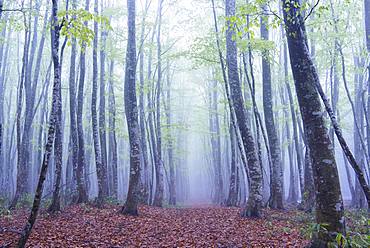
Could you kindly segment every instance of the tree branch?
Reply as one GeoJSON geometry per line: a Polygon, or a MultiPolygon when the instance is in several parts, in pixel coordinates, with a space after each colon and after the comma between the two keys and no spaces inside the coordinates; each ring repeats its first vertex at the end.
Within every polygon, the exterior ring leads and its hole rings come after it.
{"type": "Polygon", "coordinates": [[[317,0],[316,4],[312,7],[307,15],[304,19],[304,21],[306,21],[308,17],[312,14],[314,9],[317,7],[320,2],[320,0],[317,0]]]}

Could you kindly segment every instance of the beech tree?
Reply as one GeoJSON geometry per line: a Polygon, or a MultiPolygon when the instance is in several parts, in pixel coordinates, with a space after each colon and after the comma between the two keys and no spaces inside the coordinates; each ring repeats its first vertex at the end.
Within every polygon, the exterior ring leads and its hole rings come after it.
{"type": "MultiPolygon", "coordinates": [[[[262,173],[257,154],[254,140],[251,131],[247,125],[246,112],[239,79],[237,57],[237,47],[236,42],[233,38],[235,35],[235,24],[233,24],[229,21],[227,21],[226,40],[226,49],[227,51],[226,60],[228,72],[228,79],[230,90],[230,95],[235,112],[238,127],[240,131],[245,152],[248,163],[248,168],[250,184],[248,201],[246,206],[241,213],[242,216],[251,217],[255,216],[258,217],[261,215],[262,199],[262,173]]],[[[235,16],[235,0],[226,0],[226,17],[230,17],[235,16]]]]}
{"type": "MultiPolygon", "coordinates": [[[[269,144],[272,163],[271,178],[271,196],[270,205],[272,208],[276,208],[280,209],[284,208],[283,203],[283,185],[282,180],[283,180],[281,160],[281,155],[279,142],[275,125],[273,107],[273,100],[272,98],[273,94],[272,87],[271,70],[271,66],[269,60],[269,53],[265,51],[262,56],[262,70],[263,92],[263,103],[265,118],[264,117],[269,144]]],[[[261,17],[261,35],[262,39],[267,40],[269,39],[269,33],[267,28],[268,22],[268,17],[266,18],[261,17]]],[[[264,6],[263,10],[266,14],[266,6],[264,6]]]]}
{"type": "Polygon", "coordinates": [[[317,236],[312,240],[315,247],[327,247],[328,243],[334,241],[338,233],[345,234],[345,223],[343,213],[343,204],[335,158],[328,131],[325,125],[324,120],[323,111],[318,93],[315,85],[319,83],[319,78],[315,67],[310,56],[306,33],[305,25],[300,2],[296,0],[282,1],[283,5],[285,27],[287,36],[290,59],[299,104],[308,145],[312,159],[313,170],[316,193],[316,219],[317,223],[326,225],[325,229],[320,229],[317,236]]]}
{"type": "Polygon", "coordinates": [[[125,112],[129,135],[130,151],[130,173],[128,194],[126,202],[122,210],[122,214],[134,215],[138,215],[138,209],[137,207],[139,199],[139,184],[141,168],[140,161],[141,157],[140,134],[140,130],[138,118],[138,112],[136,94],[136,67],[137,63],[136,46],[136,34],[135,21],[136,15],[135,0],[127,0],[128,18],[128,36],[126,58],[126,65],[124,91],[125,112]]]}
{"type": "Polygon", "coordinates": [[[155,125],[156,131],[156,155],[155,159],[156,171],[156,185],[155,194],[154,198],[153,205],[160,207],[162,207],[163,201],[164,188],[163,175],[164,171],[162,157],[162,142],[161,119],[161,96],[162,92],[161,88],[162,80],[162,62],[161,55],[162,57],[161,42],[161,32],[163,0],[158,0],[158,15],[157,38],[157,57],[158,61],[157,68],[157,73],[156,96],[156,121],[155,125]]]}
{"type": "Polygon", "coordinates": [[[36,190],[31,212],[28,219],[27,223],[24,228],[17,247],[25,247],[27,241],[31,233],[32,229],[37,217],[40,206],[43,189],[43,186],[45,179],[53,146],[54,145],[55,133],[57,122],[58,109],[62,108],[61,90],[60,57],[59,53],[60,37],[60,28],[58,20],[58,0],[52,0],[51,24],[52,24],[50,28],[51,32],[51,37],[52,57],[54,68],[54,79],[52,99],[52,105],[50,114],[48,134],[47,138],[47,142],[45,146],[45,150],[40,172],[40,175],[36,190]]]}

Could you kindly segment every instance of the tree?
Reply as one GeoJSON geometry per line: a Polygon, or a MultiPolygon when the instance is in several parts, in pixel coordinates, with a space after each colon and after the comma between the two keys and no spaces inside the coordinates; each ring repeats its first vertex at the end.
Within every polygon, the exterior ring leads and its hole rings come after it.
{"type": "MultiPolygon", "coordinates": [[[[16,129],[17,137],[16,141],[17,151],[17,169],[16,192],[14,198],[10,204],[9,209],[14,209],[18,201],[26,192],[27,187],[28,183],[28,170],[27,166],[29,161],[24,164],[25,159],[23,155],[24,147],[28,148],[27,144],[29,143],[29,136],[24,143],[22,139],[29,133],[28,132],[21,134],[21,117],[23,101],[23,88],[26,80],[25,78],[28,61],[29,50],[30,36],[30,32],[29,27],[26,23],[26,17],[24,16],[25,29],[24,40],[21,77],[18,87],[17,109],[16,124],[16,129]]],[[[27,126],[28,121],[25,121],[24,126],[24,131],[28,131],[27,126]]]]}
{"type": "Polygon", "coordinates": [[[54,142],[56,125],[57,116],[57,112],[61,107],[62,102],[60,97],[61,93],[61,80],[59,54],[59,46],[60,28],[58,20],[58,0],[52,0],[52,7],[51,22],[52,20],[51,29],[51,37],[52,57],[54,68],[54,80],[52,100],[52,107],[50,115],[47,141],[39,178],[31,212],[22,234],[19,240],[18,247],[21,248],[25,247],[27,241],[37,218],[38,212],[40,206],[43,189],[43,183],[44,183],[54,142]]]}
{"type": "MultiPolygon", "coordinates": [[[[78,142],[78,136],[76,108],[76,82],[77,84],[76,75],[76,62],[77,46],[77,42],[74,36],[71,41],[71,49],[70,68],[69,73],[70,71],[69,80],[69,100],[70,122],[70,140],[71,144],[70,145],[72,150],[71,159],[72,166],[75,177],[77,177],[78,173],[78,149],[79,151],[78,142]]],[[[77,182],[77,189],[80,193],[81,189],[79,183],[81,180],[81,178],[76,178],[77,182]]],[[[76,0],[72,1],[72,8],[74,11],[77,7],[76,4],[76,0]]],[[[76,18],[74,15],[72,18],[76,18]]]]}
{"type": "Polygon", "coordinates": [[[156,187],[153,205],[155,206],[162,207],[164,190],[163,173],[164,167],[163,169],[162,152],[162,144],[161,121],[161,97],[162,69],[161,62],[162,64],[161,57],[161,35],[162,13],[162,6],[163,0],[158,0],[158,20],[157,43],[157,57],[158,61],[157,68],[157,73],[158,79],[157,77],[156,92],[156,131],[157,129],[156,135],[157,139],[156,146],[156,152],[157,154],[155,162],[156,168],[156,187]]]}
{"type": "Polygon", "coordinates": [[[230,140],[231,160],[230,182],[229,189],[228,198],[226,202],[227,207],[228,206],[236,206],[237,204],[238,192],[237,177],[238,179],[237,171],[238,167],[237,166],[237,160],[235,143],[235,132],[232,125],[230,125],[229,132],[230,140]]]}
{"type": "MultiPolygon", "coordinates": [[[[51,204],[48,210],[51,212],[55,212],[60,211],[61,207],[60,190],[62,178],[62,174],[63,152],[63,133],[62,128],[63,130],[62,113],[62,93],[60,89],[59,94],[59,99],[61,103],[56,110],[55,129],[54,153],[55,173],[55,181],[53,195],[51,204]]],[[[60,69],[59,72],[61,76],[62,73],[62,64],[64,51],[68,38],[69,37],[65,37],[63,44],[61,48],[59,65],[60,69]]],[[[66,12],[68,11],[69,5],[69,1],[67,0],[66,5],[66,12]]]]}
{"type": "Polygon", "coordinates": [[[345,226],[343,212],[343,204],[338,175],[334,154],[327,128],[325,127],[323,112],[316,86],[319,82],[319,78],[310,56],[300,1],[296,0],[282,1],[283,7],[285,27],[287,36],[290,59],[296,90],[309,150],[311,155],[315,186],[316,190],[316,220],[318,224],[325,225],[325,229],[321,228],[318,233],[313,239],[312,247],[327,247],[328,243],[334,241],[338,233],[345,234],[345,226]]]}
{"type": "Polygon", "coordinates": [[[112,169],[112,186],[111,188],[113,197],[117,199],[118,182],[117,167],[118,159],[117,148],[116,125],[116,106],[114,90],[114,81],[113,77],[114,65],[113,59],[110,64],[110,75],[108,91],[109,111],[109,149],[108,164],[110,164],[112,169]]]}
{"type": "MultiPolygon", "coordinates": [[[[365,32],[366,38],[365,36],[366,44],[366,48],[368,53],[370,53],[370,0],[364,0],[364,6],[365,10],[364,12],[365,28],[365,32]]],[[[367,86],[368,84],[367,93],[368,97],[367,102],[367,119],[370,120],[370,64],[366,65],[368,70],[368,71],[367,86]]],[[[367,131],[367,146],[368,152],[366,153],[370,154],[370,129],[368,126],[367,131]]]]}
{"type": "MultiPolygon", "coordinates": [[[[261,213],[262,201],[262,173],[256,150],[255,143],[250,129],[247,124],[246,112],[241,87],[239,79],[237,57],[237,45],[235,39],[235,35],[236,25],[227,19],[226,42],[226,52],[227,50],[226,58],[228,73],[228,78],[230,90],[230,95],[235,111],[238,127],[240,131],[245,152],[248,163],[248,169],[250,184],[248,201],[246,206],[243,210],[241,215],[247,217],[259,217],[261,213]]],[[[226,17],[229,18],[235,15],[236,11],[235,6],[235,0],[226,0],[226,17]]]]}
{"type": "MultiPolygon", "coordinates": [[[[105,84],[106,78],[105,74],[106,48],[106,42],[108,33],[106,28],[102,27],[101,32],[101,37],[100,60],[100,87],[99,118],[99,131],[101,151],[101,164],[104,176],[103,183],[104,190],[106,197],[108,194],[108,181],[107,174],[108,170],[107,157],[107,149],[106,124],[105,101],[106,103],[105,96],[106,95],[105,88],[105,84]]],[[[104,6],[101,0],[101,11],[103,11],[104,6]]]]}
{"type": "MultiPolygon", "coordinates": [[[[271,193],[270,206],[273,208],[282,209],[284,208],[283,201],[283,176],[282,171],[280,146],[274,119],[273,102],[272,95],[273,97],[271,74],[271,66],[269,60],[269,54],[268,50],[264,50],[262,57],[262,70],[263,92],[263,105],[265,117],[265,122],[269,145],[271,161],[272,161],[271,180],[271,193]]],[[[262,39],[267,41],[269,38],[269,32],[267,27],[268,23],[268,16],[262,16],[261,19],[261,24],[260,28],[261,34],[262,39]]],[[[267,14],[267,7],[263,5],[263,12],[267,14]]]]}
{"type": "MultiPolygon", "coordinates": [[[[85,181],[88,178],[84,178],[84,171],[86,171],[85,142],[84,138],[83,117],[84,92],[84,87],[86,71],[86,48],[87,46],[86,41],[83,41],[81,46],[80,61],[79,78],[77,102],[77,123],[78,145],[78,165],[76,173],[76,178],[78,194],[76,201],[78,203],[84,203],[88,201],[87,188],[86,190],[85,181]]],[[[85,0],[85,11],[89,11],[90,0],[85,0]]],[[[87,21],[85,21],[83,26],[87,27],[87,21]]]]}
{"type": "Polygon", "coordinates": [[[137,204],[138,206],[140,171],[141,170],[140,163],[141,158],[140,135],[140,130],[138,118],[138,112],[136,94],[136,66],[137,62],[136,53],[136,47],[135,8],[135,0],[127,0],[128,18],[128,37],[126,57],[125,84],[124,82],[124,94],[125,112],[129,136],[130,150],[130,173],[128,194],[126,202],[121,212],[128,215],[138,215],[137,204]]]}
{"type": "Polygon", "coordinates": [[[223,203],[224,200],[223,185],[221,158],[221,147],[220,126],[218,112],[218,94],[217,81],[212,79],[209,95],[210,107],[209,125],[211,142],[212,156],[212,164],[214,168],[214,184],[215,190],[213,198],[213,202],[217,204],[223,203]]]}
{"type": "Polygon", "coordinates": [[[167,152],[168,156],[169,174],[169,204],[172,205],[176,205],[176,177],[175,173],[174,152],[174,148],[173,135],[171,131],[172,123],[171,102],[171,83],[170,72],[170,65],[168,61],[167,62],[167,77],[166,104],[166,122],[168,131],[168,137],[167,152]]]}
{"type": "Polygon", "coordinates": [[[145,198],[142,200],[149,204],[150,199],[149,195],[149,169],[148,152],[148,148],[146,135],[145,122],[146,122],[145,117],[145,113],[144,90],[145,85],[144,70],[144,52],[145,32],[145,28],[146,24],[145,22],[147,14],[148,9],[151,3],[147,0],[145,2],[145,12],[142,18],[141,30],[140,39],[141,49],[139,57],[140,62],[139,63],[139,77],[140,81],[139,92],[139,120],[141,136],[142,157],[143,165],[143,197],[145,198]]]}
{"type": "MultiPolygon", "coordinates": [[[[98,182],[98,192],[97,205],[102,205],[104,201],[107,196],[108,191],[107,186],[107,178],[106,169],[102,161],[102,157],[99,136],[99,129],[97,115],[97,109],[96,107],[97,103],[98,69],[97,53],[98,49],[98,23],[95,19],[94,24],[94,29],[93,52],[93,77],[92,84],[93,82],[92,88],[91,109],[92,127],[92,131],[94,147],[95,160],[98,182]]],[[[98,0],[95,0],[94,7],[94,11],[97,16],[98,13],[98,0]]]]}

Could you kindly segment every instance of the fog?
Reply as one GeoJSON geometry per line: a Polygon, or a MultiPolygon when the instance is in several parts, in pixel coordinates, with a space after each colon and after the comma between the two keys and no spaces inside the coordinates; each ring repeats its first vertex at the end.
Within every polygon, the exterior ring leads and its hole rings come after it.
{"type": "MultiPolygon", "coordinates": [[[[233,146],[236,151],[231,151],[230,135],[234,135],[230,128],[232,122],[218,52],[226,59],[225,40],[225,7],[222,1],[216,1],[216,12],[218,20],[221,51],[217,51],[211,1],[183,1],[179,0],[163,1],[161,19],[161,35],[158,39],[158,0],[136,1],[136,47],[137,51],[136,86],[137,102],[144,115],[138,116],[144,126],[144,144],[148,152],[141,159],[141,185],[148,195],[143,201],[151,205],[158,184],[156,176],[156,153],[161,154],[160,162],[163,166],[164,203],[170,199],[170,187],[175,187],[177,204],[190,206],[197,205],[225,204],[229,193],[231,174],[238,172],[238,205],[246,204],[249,194],[249,185],[241,154],[247,147],[240,150],[236,141],[233,146]],[[235,153],[237,170],[231,172],[231,153],[235,153]],[[161,79],[157,79],[159,60],[162,68],[161,79]],[[159,152],[155,148],[159,143],[162,147],[159,152]],[[221,191],[221,200],[214,197],[221,191]],[[158,80],[162,89],[158,95],[158,80]],[[216,159],[221,164],[219,169],[215,163],[216,159]],[[144,101],[138,102],[141,93],[144,101]],[[211,95],[217,92],[217,100],[211,95]]],[[[97,129],[104,138],[103,162],[107,177],[108,196],[123,202],[127,199],[130,176],[130,148],[124,101],[127,39],[127,7],[125,1],[99,1],[99,13],[87,19],[77,19],[81,23],[85,22],[88,33],[61,35],[61,47],[65,45],[62,56],[61,92],[62,100],[62,177],[60,185],[64,205],[68,205],[76,192],[76,172],[72,159],[71,97],[83,103],[82,115],[85,161],[83,172],[89,199],[98,198],[99,192],[96,155],[94,149],[91,103],[93,88],[94,73],[98,73],[98,84],[95,114],[105,113],[104,126],[97,129]],[[93,61],[94,18],[104,18],[99,21],[98,47],[99,72],[94,72],[93,61]],[[81,68],[81,57],[84,52],[83,42],[87,42],[85,78],[82,95],[77,97],[81,68]],[[74,95],[70,95],[71,56],[74,52],[75,59],[74,95]],[[71,38],[76,38],[75,51],[72,51],[71,38]],[[111,113],[112,99],[115,104],[115,114],[111,113]],[[113,150],[117,152],[117,162],[113,161],[113,150]],[[110,143],[115,138],[117,147],[110,143]],[[106,30],[104,41],[101,31],[106,30]],[[109,22],[109,27],[105,27],[104,21],[109,22]],[[111,121],[116,124],[112,131],[111,121]],[[104,97],[105,104],[99,106],[104,97]],[[105,83],[101,92],[101,82],[105,83]]],[[[1,170],[1,195],[8,205],[15,196],[19,180],[24,180],[25,187],[18,186],[18,193],[32,196],[37,184],[42,155],[47,138],[48,123],[51,110],[53,71],[51,67],[51,50],[49,26],[50,1],[33,1],[5,1],[7,9],[20,9],[11,13],[4,10],[1,28],[0,60],[1,78],[0,110],[2,129],[0,162],[1,170]],[[26,120],[29,112],[33,112],[31,120],[26,120]]],[[[269,41],[261,39],[258,18],[251,15],[250,27],[240,24],[244,30],[237,39],[238,47],[237,62],[247,115],[246,119],[259,152],[263,181],[263,205],[270,199],[271,164],[267,150],[270,137],[264,119],[274,119],[280,152],[279,157],[282,170],[283,196],[294,204],[302,202],[302,190],[298,179],[304,176],[304,168],[298,168],[296,146],[300,149],[301,163],[305,164],[306,143],[300,110],[290,67],[285,79],[284,66],[284,49],[286,41],[278,18],[271,14],[269,22],[277,24],[269,27],[269,41]],[[269,52],[268,59],[271,70],[273,116],[265,117],[264,108],[262,54],[265,50],[269,52]],[[293,92],[292,106],[288,102],[288,94],[284,85],[287,80],[293,92]],[[253,109],[252,96],[256,99],[256,107],[261,117],[258,121],[253,109]],[[247,81],[254,78],[253,93],[248,86],[247,81]],[[292,121],[291,111],[296,113],[297,122],[292,121]],[[293,125],[297,130],[297,141],[293,137],[293,125]],[[247,65],[243,65],[243,55],[247,58],[247,65]],[[296,194],[295,199],[291,199],[293,190],[296,194]]],[[[321,84],[330,100],[339,96],[337,106],[344,137],[362,166],[367,177],[369,172],[363,147],[358,147],[359,138],[354,123],[354,115],[341,78],[340,59],[334,61],[328,54],[328,49],[336,50],[331,45],[336,38],[334,27],[329,25],[326,30],[321,28],[319,22],[330,22],[321,16],[310,16],[307,21],[309,46],[314,49],[312,56],[317,68],[321,84]],[[328,40],[322,39],[326,32],[330,33],[328,40]]],[[[358,49],[363,48],[363,29],[356,21],[361,15],[346,18],[348,14],[342,7],[338,7],[339,21],[348,21],[343,41],[346,45],[343,49],[350,95],[356,106],[361,135],[364,140],[368,131],[362,105],[366,108],[366,95],[367,73],[365,69],[367,60],[358,49]],[[359,87],[363,88],[364,100],[358,99],[359,87]]],[[[334,136],[330,135],[335,147],[335,158],[339,175],[342,196],[346,203],[352,200],[349,182],[355,185],[356,191],[360,189],[352,169],[345,162],[341,147],[334,136]]],[[[45,183],[43,201],[50,200],[56,180],[55,150],[51,157],[45,183]]],[[[269,5],[274,14],[282,16],[279,5],[272,0],[269,5]]],[[[243,17],[243,1],[237,1],[237,13],[243,17]]],[[[323,112],[328,133],[331,127],[327,114],[323,112]]],[[[66,7],[66,1],[60,1],[60,16],[66,7]]],[[[78,10],[85,8],[83,1],[76,1],[78,10]]],[[[348,3],[350,9],[357,7],[358,3],[348,3]]],[[[92,14],[94,2],[89,4],[89,10],[92,14]]],[[[363,145],[369,146],[368,136],[363,145]]]]}

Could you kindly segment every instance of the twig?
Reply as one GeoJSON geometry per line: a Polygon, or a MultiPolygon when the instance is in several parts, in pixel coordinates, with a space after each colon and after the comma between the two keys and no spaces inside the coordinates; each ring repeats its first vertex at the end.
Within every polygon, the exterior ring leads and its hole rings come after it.
{"type": "Polygon", "coordinates": [[[23,13],[27,10],[32,10],[29,8],[22,8],[18,9],[2,9],[2,12],[19,12],[23,13]]]}
{"type": "Polygon", "coordinates": [[[270,5],[268,3],[267,6],[269,9],[270,13],[271,12],[270,16],[272,14],[273,15],[279,19],[282,20],[282,19],[277,13],[272,10],[270,5]]]}
{"type": "Polygon", "coordinates": [[[305,22],[309,16],[313,13],[313,10],[317,7],[320,2],[320,0],[317,0],[316,4],[310,9],[310,11],[304,19],[305,22]]]}

